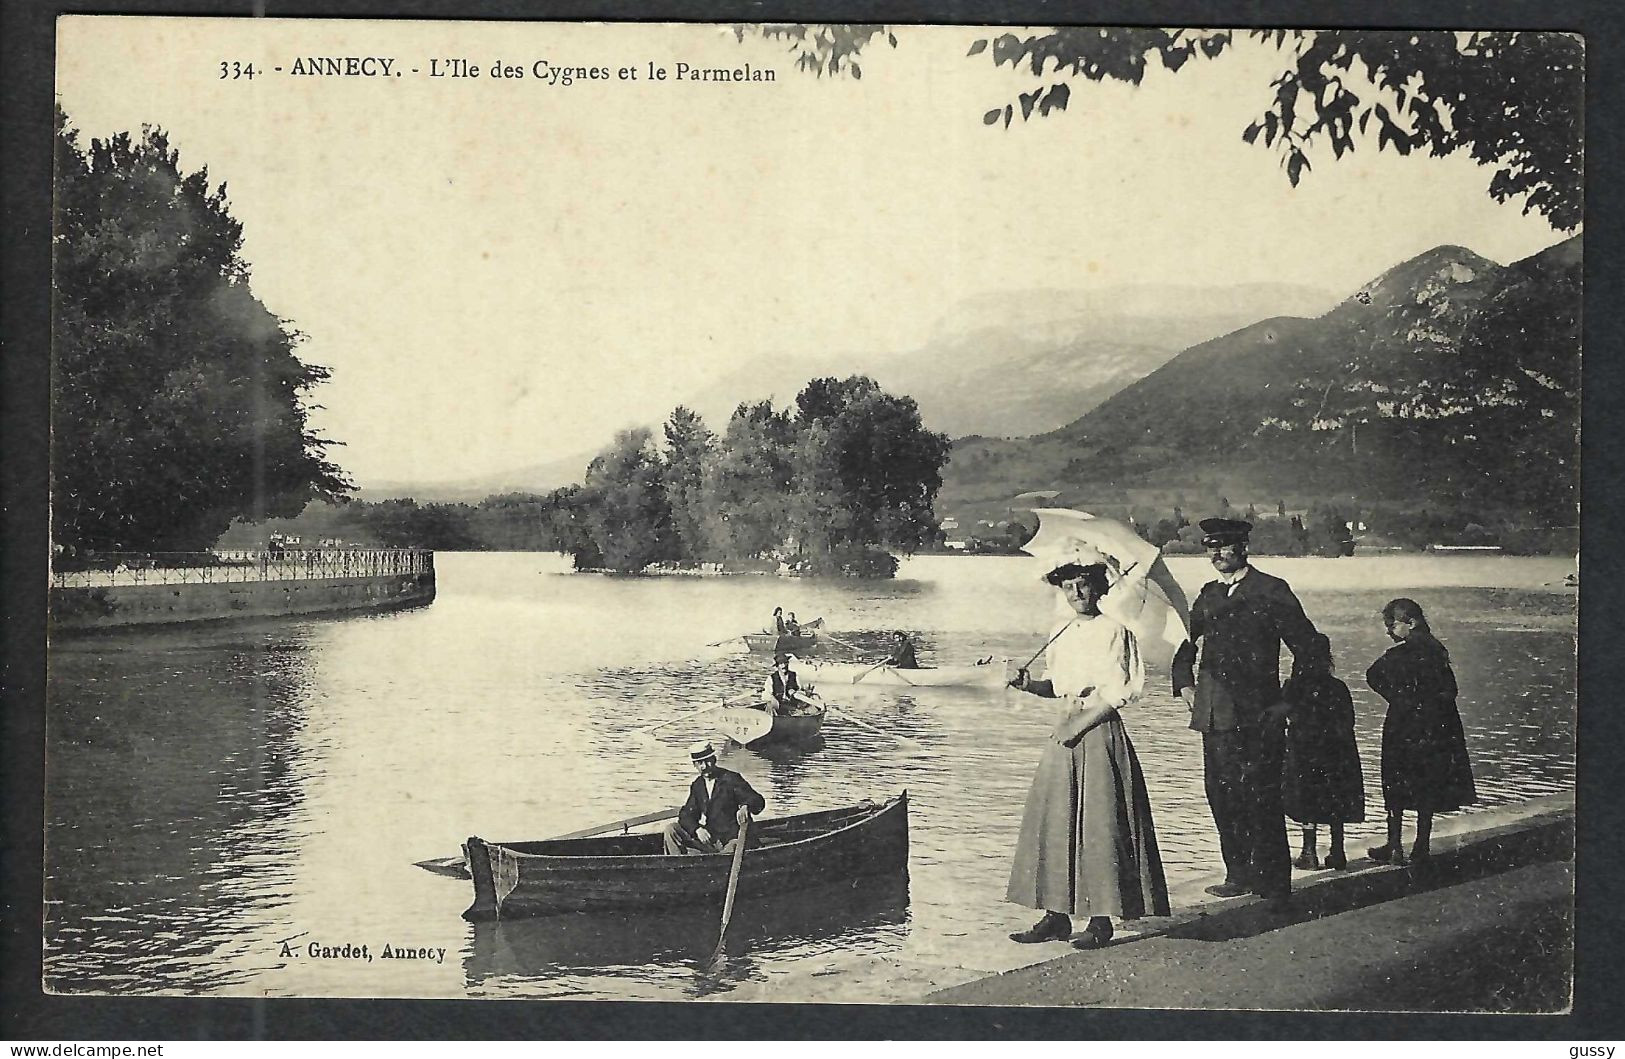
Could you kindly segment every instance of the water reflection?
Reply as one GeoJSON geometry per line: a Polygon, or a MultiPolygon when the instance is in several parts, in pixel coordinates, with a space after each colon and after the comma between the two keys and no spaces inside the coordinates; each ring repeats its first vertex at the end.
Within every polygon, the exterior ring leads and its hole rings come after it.
{"type": "Polygon", "coordinates": [[[211,629],[194,639],[156,632],[101,637],[54,649],[49,673],[52,708],[47,719],[46,939],[52,988],[61,991],[162,985],[210,988],[242,980],[250,972],[233,967],[234,922],[245,900],[271,912],[287,900],[287,851],[299,842],[301,731],[305,723],[311,647],[298,627],[211,629]]]}
{"type": "Polygon", "coordinates": [[[463,967],[474,995],[590,996],[593,979],[606,973],[652,983],[681,984],[686,996],[706,995],[767,974],[764,966],[777,954],[792,950],[799,955],[845,951],[847,941],[889,931],[899,933],[907,922],[908,884],[905,877],[874,878],[737,903],[731,919],[721,961],[712,963],[720,925],[720,905],[632,915],[559,915],[473,924],[463,967]]]}
{"type": "MultiPolygon", "coordinates": [[[[756,578],[612,578],[567,575],[550,556],[441,555],[439,597],[431,608],[356,619],[230,625],[91,637],[51,646],[47,792],[47,976],[54,990],[390,996],[533,995],[679,999],[843,954],[898,956],[951,949],[954,938],[1027,915],[1002,899],[1026,790],[1053,718],[1044,701],[998,690],[918,689],[830,698],[867,729],[833,713],[815,742],[723,751],[723,766],[742,772],[781,816],[911,792],[910,882],[904,904],[794,898],[757,925],[741,907],[737,951],[719,976],[695,968],[713,944],[714,915],[617,931],[522,921],[471,930],[460,918],[469,884],[427,875],[412,862],[453,853],[470,833],[517,839],[555,835],[681,803],[693,776],[685,746],[714,732],[697,710],[759,686],[769,658],[699,647],[760,626],[776,605],[816,618],[857,650],[830,644],[826,657],[874,659],[899,627],[915,632],[924,664],[958,664],[991,654],[1024,660],[1044,642],[1053,607],[1025,560],[932,558],[907,562],[899,582],[871,585],[756,578]],[[283,957],[277,941],[302,933],[330,944],[394,941],[447,948],[447,963],[337,965],[283,957]],[[638,730],[681,716],[649,738],[638,730]]],[[[1383,705],[1364,685],[1364,668],[1386,647],[1379,610],[1395,594],[1417,598],[1455,659],[1464,725],[1484,806],[1572,788],[1574,776],[1575,595],[1540,587],[1567,572],[1560,560],[1260,560],[1260,567],[1287,577],[1335,648],[1339,673],[1354,693],[1370,820],[1351,829],[1351,847],[1380,832],[1378,762],[1383,705]]],[[[1151,659],[1148,694],[1124,715],[1147,777],[1170,881],[1213,871],[1220,859],[1202,785],[1200,740],[1168,686],[1166,659],[1151,659]]],[[[1211,574],[1199,560],[1175,560],[1175,573],[1193,589],[1211,574]]]]}

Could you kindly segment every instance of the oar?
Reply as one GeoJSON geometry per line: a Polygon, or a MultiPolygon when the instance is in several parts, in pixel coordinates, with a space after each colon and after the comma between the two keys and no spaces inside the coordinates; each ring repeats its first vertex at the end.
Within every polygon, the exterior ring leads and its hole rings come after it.
{"type": "MultiPolygon", "coordinates": [[[[873,664],[853,679],[852,683],[856,683],[873,671],[888,665],[889,658],[873,664]]],[[[865,653],[862,649],[850,643],[832,635],[826,634],[827,638],[859,654],[865,653]]],[[[912,682],[903,677],[904,682],[914,687],[912,682]]]]}
{"type": "Polygon", "coordinates": [[[909,737],[898,735],[862,721],[836,706],[824,703],[826,710],[859,727],[895,740],[909,750],[923,750],[923,746],[916,740],[909,737]]]}
{"type": "MultiPolygon", "coordinates": [[[[605,833],[618,830],[624,831],[642,824],[670,819],[680,815],[681,806],[668,808],[557,836],[547,841],[593,837],[605,833]]],[[[466,856],[460,855],[415,862],[416,866],[436,874],[467,878],[466,856]]]]}
{"type": "Polygon", "coordinates": [[[823,637],[852,650],[862,653],[861,649],[842,639],[830,633],[824,633],[823,637]]]}
{"type": "Polygon", "coordinates": [[[676,817],[681,811],[681,805],[632,817],[595,827],[556,836],[548,841],[591,837],[617,830],[624,830],[646,823],[666,820],[676,817]]]}
{"type": "Polygon", "coordinates": [[[674,723],[742,703],[744,699],[737,698],[733,699],[725,699],[718,704],[676,716],[665,721],[643,729],[638,730],[634,733],[641,736],[647,736],[660,729],[674,723]]]}
{"type": "Polygon", "coordinates": [[[638,730],[634,733],[641,736],[647,736],[658,730],[667,726],[689,718],[696,717],[723,708],[729,704],[725,701],[716,705],[685,713],[648,727],[638,730]]]}
{"type": "Polygon", "coordinates": [[[724,955],[725,938],[731,917],[739,877],[747,841],[750,818],[748,811],[740,825],[733,856],[719,932],[718,945],[709,962],[713,966],[720,963],[724,955]]]}
{"type": "Polygon", "coordinates": [[[856,684],[871,673],[886,666],[889,658],[876,663],[865,669],[852,679],[851,683],[856,684]]]}

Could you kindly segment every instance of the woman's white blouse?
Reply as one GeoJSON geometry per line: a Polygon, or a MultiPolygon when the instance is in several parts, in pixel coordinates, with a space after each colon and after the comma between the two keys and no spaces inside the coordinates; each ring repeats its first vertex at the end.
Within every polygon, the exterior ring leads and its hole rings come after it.
{"type": "Polygon", "coordinates": [[[1145,673],[1134,635],[1120,624],[1103,615],[1091,618],[1075,617],[1054,627],[1050,633],[1056,637],[1046,651],[1046,674],[1057,697],[1078,698],[1085,689],[1092,687],[1095,691],[1082,702],[1119,708],[1137,699],[1144,691],[1145,673]]]}

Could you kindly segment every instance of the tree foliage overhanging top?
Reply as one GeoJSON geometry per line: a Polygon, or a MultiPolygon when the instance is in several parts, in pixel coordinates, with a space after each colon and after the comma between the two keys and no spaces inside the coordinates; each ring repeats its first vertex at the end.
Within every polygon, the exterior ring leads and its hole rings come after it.
{"type": "MultiPolygon", "coordinates": [[[[1495,167],[1487,191],[1498,203],[1523,196],[1525,212],[1536,211],[1558,230],[1573,231],[1583,220],[1583,40],[1577,35],[1552,32],[1480,32],[1329,30],[1249,30],[1243,36],[1272,44],[1285,58],[1284,70],[1266,86],[1264,111],[1241,132],[1245,141],[1275,148],[1293,187],[1311,167],[1310,152],[1329,144],[1333,158],[1342,158],[1363,138],[1375,137],[1378,150],[1426,151],[1438,157],[1466,150],[1477,164],[1495,167]]],[[[1228,30],[1064,27],[1033,35],[1006,33],[975,41],[968,55],[986,55],[997,65],[1026,70],[1044,83],[983,114],[985,124],[1010,126],[1018,111],[1023,120],[1067,109],[1074,78],[1140,83],[1153,62],[1176,72],[1197,59],[1215,59],[1234,46],[1238,33],[1228,30]]],[[[883,33],[894,48],[897,40],[884,26],[766,25],[737,29],[788,41],[800,67],[818,73],[862,75],[857,59],[866,45],[883,33]]]]}
{"type": "Polygon", "coordinates": [[[67,549],[185,551],[207,548],[236,517],[291,516],[313,498],[338,498],[351,489],[341,470],[324,455],[329,442],[310,431],[305,393],[329,376],[325,368],[301,362],[293,352],[302,336],[263,305],[249,289],[249,268],[240,255],[242,225],[230,214],[224,184],[211,190],[206,169],[185,173],[163,130],[147,127],[138,138],[125,133],[82,146],[60,109],[56,132],[52,434],[53,540],[67,549]]]}

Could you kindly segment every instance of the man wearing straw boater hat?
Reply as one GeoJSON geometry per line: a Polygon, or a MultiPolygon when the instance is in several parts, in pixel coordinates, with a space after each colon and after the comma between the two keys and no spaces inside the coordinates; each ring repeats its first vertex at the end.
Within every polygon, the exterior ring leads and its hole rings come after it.
{"type": "Polygon", "coordinates": [[[688,798],[676,819],[664,829],[665,854],[673,855],[733,852],[740,827],[749,817],[765,810],[765,799],[739,774],[719,767],[716,751],[710,743],[704,741],[691,745],[690,758],[699,774],[691,784],[688,798]]]}
{"type": "Polygon", "coordinates": [[[1219,837],[1226,873],[1225,882],[1206,888],[1214,896],[1231,897],[1254,891],[1281,906],[1290,898],[1291,862],[1282,801],[1282,774],[1287,706],[1282,700],[1279,678],[1280,645],[1284,642],[1295,657],[1312,647],[1318,634],[1287,582],[1250,566],[1246,547],[1252,524],[1224,517],[1201,520],[1202,542],[1219,577],[1205,585],[1190,608],[1190,639],[1175,653],[1172,688],[1191,710],[1190,728],[1202,733],[1206,792],[1219,837]],[[1200,644],[1200,670],[1193,672],[1200,644]]]}

